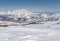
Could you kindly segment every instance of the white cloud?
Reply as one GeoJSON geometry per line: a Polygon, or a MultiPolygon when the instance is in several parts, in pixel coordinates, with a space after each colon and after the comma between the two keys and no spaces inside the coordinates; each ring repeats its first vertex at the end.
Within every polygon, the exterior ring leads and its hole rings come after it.
{"type": "Polygon", "coordinates": [[[3,14],[7,13],[5,12],[0,12],[0,15],[3,14]]]}

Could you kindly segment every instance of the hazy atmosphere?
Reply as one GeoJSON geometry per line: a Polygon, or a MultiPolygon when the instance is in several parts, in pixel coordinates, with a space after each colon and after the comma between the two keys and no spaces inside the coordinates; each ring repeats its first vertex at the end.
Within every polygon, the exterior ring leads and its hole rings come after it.
{"type": "Polygon", "coordinates": [[[59,12],[60,10],[60,0],[0,0],[0,11],[5,11],[9,10],[22,9],[22,8],[35,12],[54,12],[52,11],[57,12],[59,12]]]}

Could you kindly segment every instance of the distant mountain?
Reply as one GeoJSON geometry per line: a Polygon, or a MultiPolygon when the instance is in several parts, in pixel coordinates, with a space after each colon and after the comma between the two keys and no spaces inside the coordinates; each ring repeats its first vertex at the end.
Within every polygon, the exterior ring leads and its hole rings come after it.
{"type": "Polygon", "coordinates": [[[4,23],[9,22],[11,22],[16,23],[16,22],[20,24],[30,24],[43,23],[50,21],[56,21],[60,20],[60,13],[53,14],[49,15],[51,14],[41,13],[43,14],[34,13],[30,11],[24,9],[20,9],[18,10],[10,11],[4,12],[0,12],[0,20],[3,21],[7,21],[4,23]]]}

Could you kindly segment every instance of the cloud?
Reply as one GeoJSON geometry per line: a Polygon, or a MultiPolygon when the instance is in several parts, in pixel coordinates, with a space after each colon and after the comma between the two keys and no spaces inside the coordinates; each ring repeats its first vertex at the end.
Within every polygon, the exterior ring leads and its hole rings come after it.
{"type": "Polygon", "coordinates": [[[5,12],[0,12],[0,15],[3,14],[7,13],[5,12]]]}

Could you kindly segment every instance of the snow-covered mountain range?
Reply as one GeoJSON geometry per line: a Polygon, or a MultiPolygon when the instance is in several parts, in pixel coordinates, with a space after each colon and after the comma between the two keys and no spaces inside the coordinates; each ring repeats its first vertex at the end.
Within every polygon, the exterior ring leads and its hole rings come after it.
{"type": "Polygon", "coordinates": [[[51,22],[55,21],[56,22],[58,21],[59,22],[60,21],[60,13],[52,14],[51,16],[50,14],[42,13],[42,14],[41,13],[39,14],[38,13],[33,13],[33,12],[24,9],[14,10],[14,11],[0,12],[0,24],[4,24],[4,23],[8,25],[8,23],[10,23],[9,25],[13,23],[14,24],[15,23],[15,24],[37,24],[37,23],[40,23],[41,24],[41,23],[45,23],[50,21],[51,22]],[[13,22],[11,23],[11,22],[13,22]]]}

